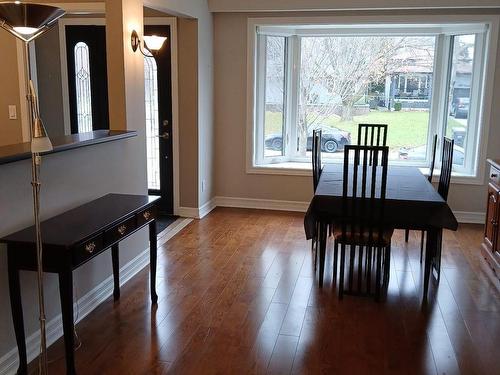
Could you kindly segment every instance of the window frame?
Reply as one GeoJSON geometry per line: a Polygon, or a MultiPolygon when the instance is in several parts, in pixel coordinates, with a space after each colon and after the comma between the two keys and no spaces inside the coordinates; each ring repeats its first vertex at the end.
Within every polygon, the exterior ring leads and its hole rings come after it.
{"type": "MultiPolygon", "coordinates": [[[[466,159],[471,163],[470,172],[465,175],[462,171],[453,172],[452,183],[484,184],[487,136],[489,129],[492,104],[493,83],[484,78],[494,75],[500,16],[496,15],[432,16],[416,16],[406,16],[404,24],[398,16],[361,16],[305,17],[249,18],[247,34],[247,138],[246,173],[251,174],[266,174],[311,176],[309,160],[298,160],[285,156],[271,164],[261,164],[257,156],[255,129],[259,127],[254,125],[258,110],[254,105],[258,98],[256,89],[257,63],[255,59],[255,53],[258,46],[258,30],[265,30],[270,27],[274,30],[278,30],[277,26],[284,26],[279,32],[280,36],[300,35],[308,32],[307,28],[313,24],[317,33],[331,30],[329,25],[336,25],[346,34],[369,33],[370,29],[378,32],[371,32],[380,35],[384,32],[394,35],[421,35],[428,34],[436,36],[436,46],[434,59],[433,88],[429,119],[428,146],[436,130],[440,137],[445,129],[438,129],[438,117],[447,111],[447,103],[441,100],[444,87],[443,77],[449,74],[443,74],[443,61],[447,61],[443,47],[451,39],[450,35],[477,33],[478,27],[485,25],[487,30],[476,35],[476,44],[474,53],[473,82],[471,89],[471,97],[478,94],[483,87],[475,113],[470,113],[468,117],[474,116],[474,138],[467,148],[470,153],[466,159]]],[[[300,53],[300,42],[298,47],[288,48],[290,53],[300,53]]],[[[287,68],[290,72],[300,68],[296,62],[287,68]]],[[[294,130],[286,123],[285,127],[288,138],[294,130]]],[[[287,98],[287,105],[293,105],[297,98],[287,98]]],[[[410,164],[422,167],[428,166],[427,162],[410,164]]],[[[395,164],[411,165],[406,162],[390,161],[395,164]]],[[[430,160],[430,147],[427,147],[427,160],[430,160]]],[[[288,85],[299,79],[293,79],[293,73],[288,85]]],[[[324,160],[332,163],[336,160],[324,160]]],[[[340,29],[335,29],[336,35],[340,29]]]]}

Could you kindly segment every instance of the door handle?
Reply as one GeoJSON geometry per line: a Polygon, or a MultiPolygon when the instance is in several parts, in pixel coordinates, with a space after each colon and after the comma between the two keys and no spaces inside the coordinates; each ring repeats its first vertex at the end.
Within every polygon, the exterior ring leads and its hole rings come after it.
{"type": "Polygon", "coordinates": [[[168,132],[164,132],[163,134],[157,136],[160,138],[165,139],[163,140],[168,140],[170,136],[168,132]]]}

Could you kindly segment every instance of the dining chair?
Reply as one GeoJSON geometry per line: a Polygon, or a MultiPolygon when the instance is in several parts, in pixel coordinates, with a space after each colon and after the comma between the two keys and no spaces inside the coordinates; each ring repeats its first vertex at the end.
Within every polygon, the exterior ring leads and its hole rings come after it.
{"type": "Polygon", "coordinates": [[[312,160],[313,182],[313,188],[315,192],[321,175],[322,166],[321,161],[321,152],[322,132],[321,128],[313,130],[312,143],[312,160]]]}
{"type": "Polygon", "coordinates": [[[391,241],[393,228],[386,228],[383,224],[387,180],[388,162],[388,146],[355,146],[347,145],[344,151],[343,185],[342,202],[342,223],[336,226],[334,233],[334,281],[336,277],[338,255],[340,247],[339,284],[339,299],[343,299],[345,279],[346,251],[349,246],[348,288],[346,293],[372,295],[372,283],[375,287],[374,292],[377,301],[380,297],[381,287],[385,288],[388,284],[389,276],[391,241]],[[355,283],[353,274],[357,267],[357,279],[355,283]],[[356,282],[356,291],[352,288],[356,282]]]}
{"type": "MultiPolygon", "coordinates": [[[[443,142],[441,162],[441,167],[439,180],[438,187],[438,192],[443,199],[447,201],[451,179],[453,164],[454,140],[447,137],[443,137],[443,142]]],[[[437,268],[437,279],[439,283],[440,277],[441,260],[442,242],[442,230],[438,236],[436,260],[438,261],[437,268]]]]}
{"type": "MultiPolygon", "coordinates": [[[[432,182],[435,164],[436,151],[437,145],[437,139],[438,137],[436,133],[433,138],[433,142],[431,152],[432,156],[430,165],[429,166],[429,171],[428,180],[431,184],[432,182]]],[[[421,243],[420,260],[420,264],[422,261],[423,249],[424,245],[424,241],[425,231],[421,231],[421,243]]],[[[409,238],[409,234],[410,230],[406,228],[405,233],[405,242],[408,242],[409,238]]]]}
{"type": "MultiPolygon", "coordinates": [[[[313,191],[315,192],[318,185],[322,170],[321,155],[322,132],[321,128],[313,130],[312,143],[312,151],[311,155],[312,161],[313,183],[313,191]]],[[[312,239],[311,246],[311,250],[313,254],[314,260],[314,268],[316,271],[317,265],[317,256],[319,244],[319,239],[318,235],[319,231],[319,223],[316,223],[316,232],[312,239]]]]}
{"type": "Polygon", "coordinates": [[[358,133],[357,144],[359,145],[382,146],[386,146],[387,138],[387,124],[372,124],[360,123],[358,126],[358,133]]]}

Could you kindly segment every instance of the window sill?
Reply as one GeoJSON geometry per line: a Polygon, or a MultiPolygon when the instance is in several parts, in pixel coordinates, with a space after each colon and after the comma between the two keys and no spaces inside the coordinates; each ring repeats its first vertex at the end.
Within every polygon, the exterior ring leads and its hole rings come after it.
{"type": "MultiPolygon", "coordinates": [[[[284,163],[279,163],[263,165],[255,165],[247,168],[247,174],[273,175],[292,176],[312,176],[312,171],[309,163],[295,162],[282,162],[284,163]]],[[[453,173],[451,181],[452,184],[475,185],[484,185],[484,178],[481,176],[468,175],[459,173],[453,173]]],[[[439,183],[439,171],[435,171],[432,183],[439,183]]],[[[420,171],[427,176],[429,172],[429,169],[424,167],[419,167],[420,171]]]]}

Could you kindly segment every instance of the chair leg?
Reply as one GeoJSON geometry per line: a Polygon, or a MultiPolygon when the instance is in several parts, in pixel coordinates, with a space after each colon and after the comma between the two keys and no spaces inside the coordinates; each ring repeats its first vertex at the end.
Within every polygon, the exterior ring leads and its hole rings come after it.
{"type": "Polygon", "coordinates": [[[345,245],[343,242],[341,245],[341,256],[340,260],[339,279],[339,299],[343,300],[344,286],[344,278],[345,258],[345,245]]]}
{"type": "Polygon", "coordinates": [[[338,260],[338,249],[339,245],[337,241],[335,241],[334,244],[334,253],[333,272],[333,282],[336,283],[337,274],[338,260]]]}
{"type": "Polygon", "coordinates": [[[375,295],[376,302],[380,300],[381,274],[381,248],[376,248],[377,256],[376,276],[375,295]]]}
{"type": "Polygon", "coordinates": [[[363,258],[364,246],[359,246],[358,265],[358,272],[357,289],[358,293],[361,293],[362,291],[362,286],[363,266],[363,258]]]}
{"type": "Polygon", "coordinates": [[[366,256],[367,258],[367,277],[366,275],[367,283],[367,293],[369,294],[371,293],[371,289],[372,267],[372,252],[375,250],[371,247],[368,247],[366,256]]]}
{"type": "Polygon", "coordinates": [[[391,246],[390,244],[386,247],[385,252],[385,259],[384,276],[384,280],[385,286],[383,287],[387,287],[389,282],[390,274],[391,253],[391,246]]]}
{"type": "Polygon", "coordinates": [[[315,235],[312,239],[311,245],[311,249],[312,255],[314,259],[314,271],[318,270],[317,269],[317,242],[316,237],[315,235]]]}
{"type": "Polygon", "coordinates": [[[405,232],[405,242],[408,243],[409,239],[409,229],[406,229],[405,232]]]}
{"type": "Polygon", "coordinates": [[[420,255],[420,263],[422,263],[424,247],[424,245],[425,231],[422,231],[421,234],[421,238],[420,255]]]}
{"type": "Polygon", "coordinates": [[[356,246],[350,243],[349,248],[349,266],[348,285],[348,289],[351,294],[353,290],[353,284],[354,268],[355,254],[356,246]]]}

